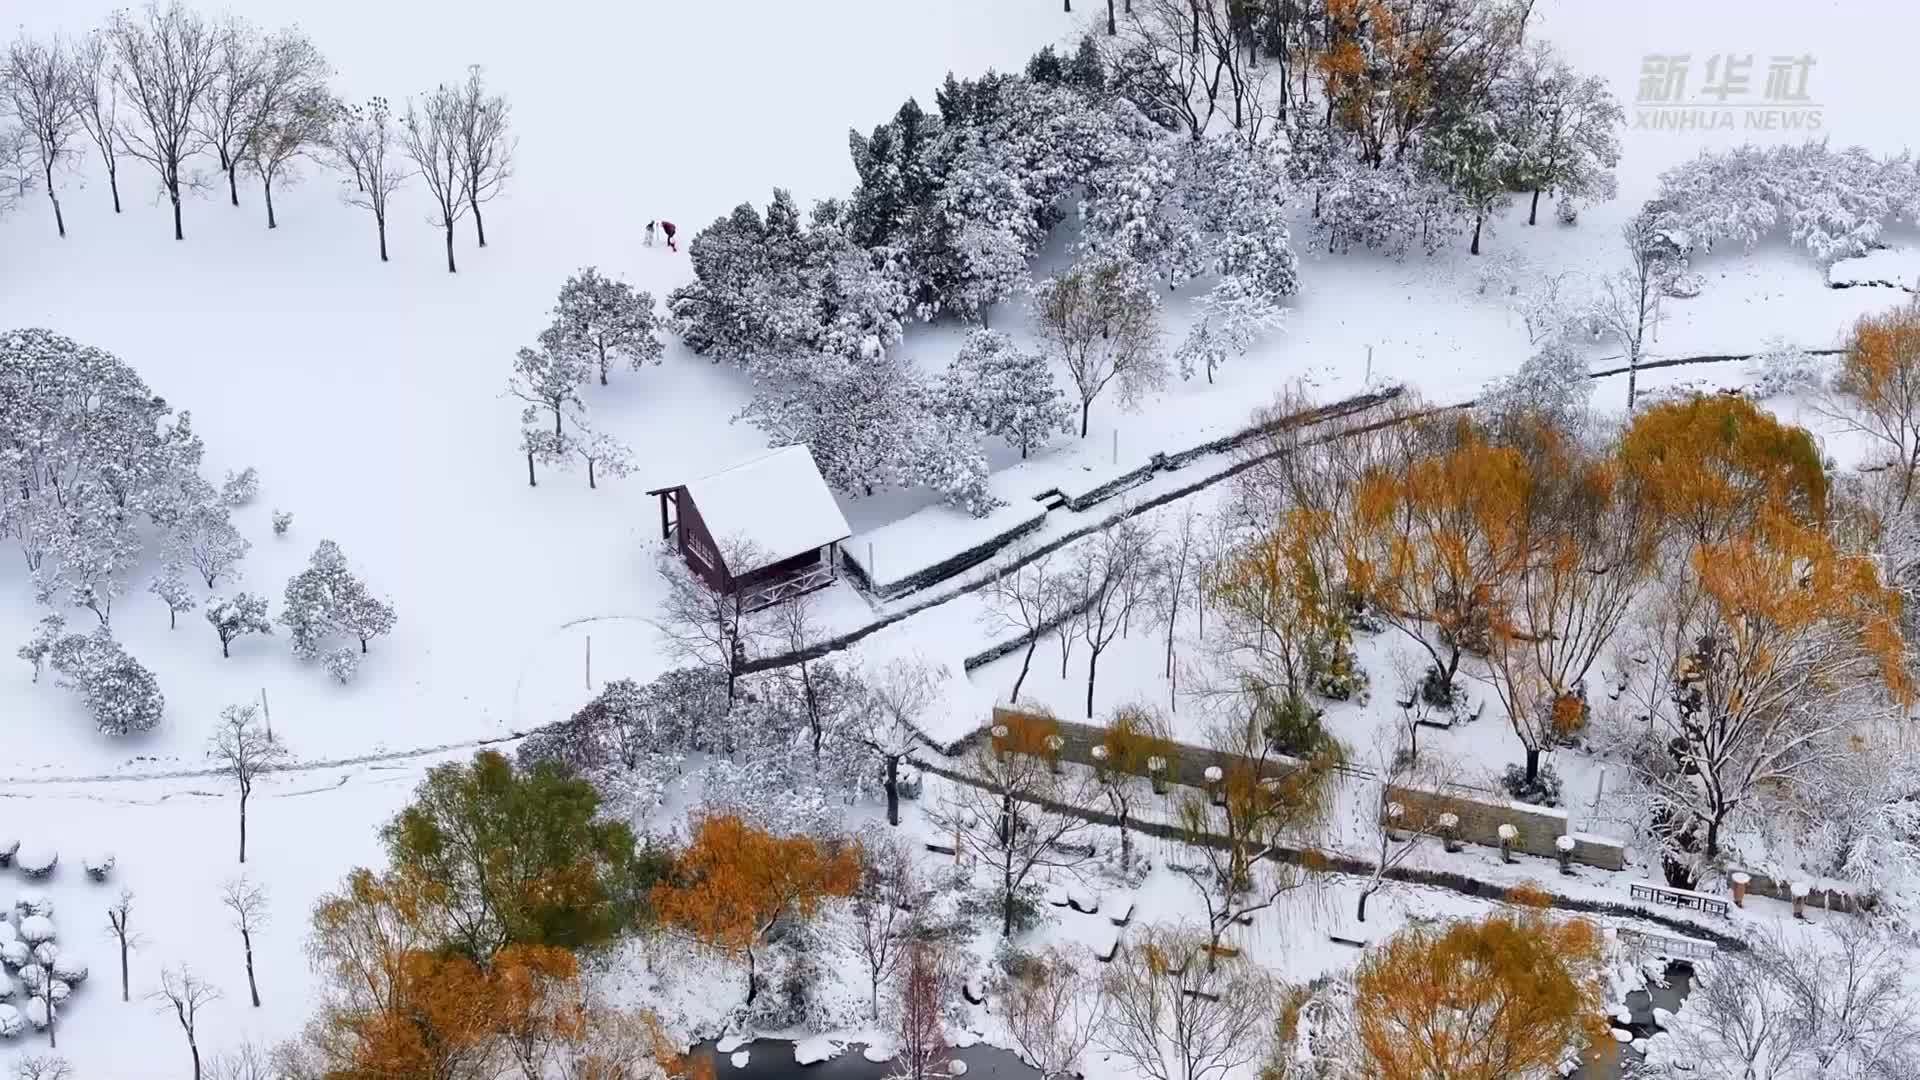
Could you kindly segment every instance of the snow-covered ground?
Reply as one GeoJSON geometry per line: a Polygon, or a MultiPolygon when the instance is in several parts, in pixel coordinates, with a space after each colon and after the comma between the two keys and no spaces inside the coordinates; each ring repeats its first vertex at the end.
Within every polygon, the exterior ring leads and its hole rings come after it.
{"type": "MultiPolygon", "coordinates": [[[[253,543],[242,584],[273,599],[321,538],[337,540],[374,590],[392,596],[400,621],[348,688],[289,656],[284,638],[243,638],[227,661],[198,612],[171,631],[140,574],[116,613],[114,630],[168,694],[167,720],[149,736],[110,742],[93,732],[76,697],[10,661],[0,673],[0,823],[59,847],[66,862],[49,891],[68,947],[85,955],[94,979],[73,1003],[63,1044],[86,1077],[173,1074],[154,1064],[180,1045],[168,1019],[116,1001],[102,908],[117,886],[86,883],[78,856],[112,846],[148,941],[136,955],[134,995],[154,986],[160,963],[190,960],[227,992],[207,1024],[212,1043],[288,1034],[304,1015],[308,976],[299,949],[308,904],[350,866],[377,857],[376,828],[441,752],[286,775],[257,796],[255,874],[271,888],[276,924],[262,939],[263,1009],[247,1010],[237,950],[213,891],[231,872],[232,801],[216,777],[61,784],[54,779],[202,770],[204,740],[222,705],[267,696],[277,733],[306,761],[367,757],[501,737],[562,716],[609,677],[649,677],[668,666],[654,631],[656,510],[643,491],[755,456],[764,439],[732,418],[751,392],[745,376],[669,345],[664,364],[589,392],[596,418],[635,447],[638,472],[589,492],[581,475],[547,475],[529,489],[516,450],[516,404],[502,394],[513,349],[534,337],[564,276],[589,263],[662,297],[689,276],[684,256],[639,244],[645,221],[674,219],[684,239],[737,203],[788,186],[802,203],[852,186],[845,129],[876,124],[911,93],[927,103],[942,73],[1018,67],[1038,45],[1070,36],[1076,25],[1048,0],[837,0],[825,9],[767,0],[720,4],[552,2],[527,11],[479,13],[453,0],[244,0],[230,6],[264,25],[298,22],[334,63],[342,96],[404,98],[479,63],[512,103],[519,157],[505,196],[488,206],[488,249],[459,234],[461,273],[447,276],[417,186],[398,197],[389,236],[394,262],[378,263],[370,217],[339,202],[338,178],[319,170],[275,196],[281,227],[267,232],[253,191],[236,210],[212,193],[189,201],[181,244],[139,163],[124,162],[119,218],[91,161],[67,183],[68,239],[57,240],[43,200],[30,199],[0,224],[0,326],[44,326],[117,353],[194,423],[208,443],[208,474],[258,465],[263,493],[235,521],[253,543]],[[271,535],[272,509],[296,515],[289,536],[271,535]]],[[[1569,228],[1509,212],[1474,259],[1459,245],[1432,258],[1305,253],[1288,329],[1209,384],[1182,383],[1135,415],[1097,404],[1089,437],[1049,451],[1012,476],[1037,490],[1221,435],[1296,379],[1327,400],[1377,382],[1406,381],[1438,401],[1466,397],[1528,352],[1519,319],[1481,272],[1500,259],[1514,281],[1566,269],[1602,273],[1618,258],[1617,226],[1652,192],[1658,172],[1704,148],[1798,137],[1781,132],[1638,131],[1630,125],[1641,57],[1666,53],[1811,53],[1825,136],[1889,153],[1916,137],[1894,77],[1920,27],[1920,9],[1838,3],[1591,4],[1560,0],[1536,24],[1583,70],[1606,77],[1629,110],[1619,196],[1569,228]]],[[[1832,344],[1856,316],[1905,298],[1892,288],[1827,289],[1824,267],[1792,250],[1701,257],[1702,296],[1669,304],[1655,349],[1661,355],[1752,351],[1778,335],[1808,346],[1832,344]]],[[[922,613],[869,642],[879,652],[917,651],[951,667],[986,643],[971,597],[922,613]]],[[[5,15],[30,33],[84,32],[105,18],[110,0],[14,0],[5,15]]],[[[0,642],[21,642],[40,613],[17,566],[0,574],[0,642]]],[[[842,502],[856,533],[880,528],[929,504],[919,492],[842,502]]],[[[1157,690],[1151,659],[1104,664],[1100,708],[1157,690]]],[[[979,670],[944,722],[970,726],[1007,684],[1006,660],[979,670]]],[[[959,338],[952,326],[910,330],[906,350],[919,364],[943,366],[959,338]]],[[[844,585],[823,600],[823,622],[851,628],[874,612],[844,585]]],[[[1073,716],[1078,683],[1048,677],[1044,645],[1029,687],[1073,716]]],[[[1505,724],[1489,715],[1461,737],[1498,737],[1505,724]]]]}

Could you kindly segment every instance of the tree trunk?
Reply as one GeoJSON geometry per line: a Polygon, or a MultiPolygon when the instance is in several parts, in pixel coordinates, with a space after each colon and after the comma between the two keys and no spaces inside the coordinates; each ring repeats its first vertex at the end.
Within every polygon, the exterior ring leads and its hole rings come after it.
{"type": "Polygon", "coordinates": [[[884,786],[887,799],[888,822],[890,826],[898,827],[900,823],[898,785],[898,772],[900,755],[888,755],[887,760],[887,773],[884,786]]]}
{"type": "Polygon", "coordinates": [[[1089,413],[1091,399],[1084,399],[1082,406],[1082,413],[1080,429],[1080,437],[1084,439],[1087,435],[1088,431],[1089,413]]]}
{"type": "Polygon", "coordinates": [[[229,180],[230,202],[232,206],[238,207],[236,171],[233,161],[222,162],[229,180]]]}
{"type": "Polygon", "coordinates": [[[269,229],[277,229],[277,223],[274,211],[270,180],[263,179],[263,188],[269,229]]]}
{"type": "MultiPolygon", "coordinates": [[[[1010,939],[1013,927],[1015,890],[1012,875],[1011,855],[1003,851],[1003,934],[1003,938],[1010,939]]],[[[1013,839],[1009,837],[1004,842],[1010,847],[1013,839]]],[[[1009,829],[1017,828],[1017,825],[1008,824],[1009,829]]]]}
{"type": "Polygon", "coordinates": [[[169,604],[170,630],[177,629],[177,611],[169,604]]]}
{"type": "Polygon", "coordinates": [[[1063,0],[1064,6],[1063,11],[1068,14],[1072,14],[1071,0],[1063,0]]]}
{"type": "Polygon", "coordinates": [[[247,817],[247,803],[249,792],[244,786],[240,794],[239,813],[239,862],[244,865],[246,861],[247,817]]]}
{"type": "Polygon", "coordinates": [[[1029,672],[1030,666],[1041,635],[1037,631],[1030,641],[1023,658],[1022,667],[1011,692],[1010,701],[1017,704],[1020,690],[1023,683],[1029,672]]]}
{"type": "Polygon", "coordinates": [[[1357,911],[1357,921],[1362,923],[1366,922],[1366,909],[1368,900],[1374,888],[1370,885],[1361,889],[1357,911]]]}
{"type": "Polygon", "coordinates": [[[596,481],[594,463],[590,458],[587,463],[589,468],[589,483],[590,489],[597,489],[597,485],[596,481]]]}
{"type": "Polygon", "coordinates": [[[445,227],[445,246],[447,259],[448,273],[457,273],[454,251],[454,231],[451,219],[445,227]]]}
{"type": "Polygon", "coordinates": [[[384,263],[389,261],[386,238],[384,217],[377,217],[377,228],[379,239],[380,260],[384,263]]]}
{"type": "Polygon", "coordinates": [[[753,952],[750,947],[746,952],[749,971],[749,982],[746,1000],[746,1005],[751,1006],[757,994],[757,969],[756,960],[753,952]]]}
{"type": "Polygon", "coordinates": [[[58,236],[62,238],[66,237],[63,215],[52,175],[52,162],[50,158],[45,164],[45,180],[47,193],[55,214],[58,236]]]}
{"type": "Polygon", "coordinates": [[[1526,778],[1530,783],[1537,780],[1540,766],[1541,750],[1529,747],[1526,751],[1526,778]]]}
{"type": "Polygon", "coordinates": [[[1630,356],[1627,390],[1627,407],[1630,412],[1635,406],[1637,395],[1637,382],[1638,354],[1630,356]]]}
{"type": "Polygon", "coordinates": [[[181,199],[176,189],[170,193],[172,208],[175,237],[176,241],[182,241],[184,237],[182,218],[181,199]]]}
{"type": "Polygon", "coordinates": [[[1476,215],[1470,248],[1470,254],[1476,256],[1480,254],[1480,242],[1483,219],[1476,215]]]}
{"type": "Polygon", "coordinates": [[[128,945],[125,922],[120,920],[115,927],[120,946],[120,964],[122,972],[122,1000],[127,1003],[130,999],[129,992],[128,945]]]}
{"type": "Polygon", "coordinates": [[[1117,35],[1117,26],[1115,18],[1115,0],[1108,0],[1107,6],[1108,10],[1108,33],[1110,37],[1117,35]]]}
{"type": "Polygon", "coordinates": [[[202,1066],[196,1040],[189,1034],[189,1043],[193,1064],[193,1080],[202,1080],[202,1066]]]}
{"type": "Polygon", "coordinates": [[[1086,700],[1086,717],[1090,722],[1094,715],[1094,696],[1098,657],[1100,653],[1100,649],[1093,649],[1090,654],[1089,671],[1086,700]]]}
{"type": "Polygon", "coordinates": [[[109,157],[107,167],[110,188],[115,213],[119,215],[122,211],[119,193],[117,187],[117,167],[109,157]]]}
{"type": "Polygon", "coordinates": [[[249,930],[241,929],[245,956],[246,969],[252,1005],[256,1009],[262,1004],[257,988],[253,953],[249,930]]]}
{"type": "Polygon", "coordinates": [[[1537,210],[1541,194],[1541,190],[1536,190],[1532,193],[1532,197],[1528,222],[1529,226],[1535,225],[1537,221],[1537,210]]]}
{"type": "Polygon", "coordinates": [[[475,221],[478,246],[482,248],[487,246],[482,216],[476,197],[470,194],[469,203],[475,221]]]}

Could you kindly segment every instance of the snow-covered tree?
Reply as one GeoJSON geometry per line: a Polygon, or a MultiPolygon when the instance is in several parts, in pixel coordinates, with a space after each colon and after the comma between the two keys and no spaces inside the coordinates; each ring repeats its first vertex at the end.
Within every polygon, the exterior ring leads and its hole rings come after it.
{"type": "Polygon", "coordinates": [[[535,461],[542,460],[552,463],[566,459],[571,453],[570,441],[564,429],[564,420],[567,412],[584,408],[578,394],[578,384],[585,380],[589,369],[587,355],[581,352],[554,348],[545,343],[538,349],[523,347],[517,351],[507,393],[526,403],[521,415],[522,431],[522,450],[526,454],[529,485],[536,486],[535,461]],[[546,420],[551,418],[552,430],[546,431],[546,420]]]}
{"type": "Polygon", "coordinates": [[[1507,117],[1491,108],[1467,114],[1430,132],[1426,142],[1423,164],[1432,174],[1444,180],[1460,200],[1472,224],[1469,253],[1479,256],[1484,223],[1511,202],[1507,181],[1519,154],[1507,117]]]}
{"type": "Polygon", "coordinates": [[[1766,147],[1746,143],[1724,151],[1709,151],[1662,174],[1658,196],[1645,208],[1655,229],[1680,247],[1710,250],[1718,243],[1737,240],[1747,250],[1784,226],[1791,240],[1824,262],[1859,255],[1877,246],[1887,225],[1910,215],[1920,192],[1920,176],[1907,154],[1878,158],[1859,145],[1834,151],[1824,140],[1766,147]]]}
{"type": "Polygon", "coordinates": [[[1628,362],[1627,409],[1633,409],[1638,395],[1638,368],[1662,316],[1661,287],[1671,268],[1657,241],[1655,219],[1639,213],[1622,226],[1622,238],[1627,250],[1627,266],[1604,278],[1594,313],[1598,324],[1624,348],[1628,362]]]}
{"type": "Polygon", "coordinates": [[[1489,427],[1497,430],[1508,417],[1524,417],[1544,421],[1553,431],[1577,433],[1585,429],[1591,401],[1593,384],[1585,358],[1564,340],[1551,340],[1521,364],[1513,374],[1490,380],[1475,403],[1475,409],[1484,417],[1489,427]]]}
{"type": "Polygon", "coordinates": [[[31,664],[34,670],[33,681],[37,682],[55,646],[65,635],[66,620],[64,615],[54,613],[41,617],[32,638],[18,649],[16,655],[31,664]]]}
{"type": "Polygon", "coordinates": [[[329,675],[342,685],[350,683],[357,673],[363,654],[350,647],[343,647],[328,652],[323,659],[323,664],[329,675]]]}
{"type": "Polygon", "coordinates": [[[222,578],[229,578],[252,545],[234,527],[224,506],[202,505],[189,510],[173,530],[170,540],[176,557],[196,570],[209,589],[215,587],[222,578]]]}
{"type": "Polygon", "coordinates": [[[100,733],[122,735],[152,729],[162,717],[165,701],[151,672],[125,653],[103,625],[87,636],[70,635],[57,641],[50,651],[50,664],[63,678],[63,685],[80,691],[100,733]]]}
{"type": "Polygon", "coordinates": [[[1091,404],[1111,383],[1117,384],[1122,405],[1134,405],[1165,383],[1168,368],[1159,347],[1158,302],[1154,292],[1142,279],[1137,268],[1123,262],[1103,259],[1080,264],[1064,274],[1041,283],[1035,290],[1035,315],[1040,334],[1070,373],[1079,396],[1081,438],[1086,436],[1091,404]]]}
{"type": "Polygon", "coordinates": [[[1521,191],[1531,193],[1528,224],[1535,225],[1541,194],[1556,193],[1564,200],[1601,202],[1611,198],[1616,188],[1613,171],[1620,157],[1619,130],[1624,122],[1624,112],[1601,77],[1579,75],[1548,43],[1538,42],[1520,53],[1499,94],[1517,148],[1508,182],[1521,191]]]}
{"type": "Polygon", "coordinates": [[[237,507],[247,505],[258,495],[259,485],[258,469],[249,466],[238,472],[229,471],[221,488],[221,499],[228,506],[237,507]]]}
{"type": "Polygon", "coordinates": [[[586,465],[590,488],[597,488],[597,476],[603,475],[617,478],[629,475],[635,467],[631,450],[624,442],[604,432],[589,428],[582,422],[576,421],[576,435],[570,441],[570,448],[586,465]]]}
{"type": "Polygon", "coordinates": [[[1017,348],[1008,335],[987,329],[972,332],[943,376],[937,394],[943,410],[963,415],[984,434],[1003,438],[1026,458],[1031,450],[1044,447],[1055,434],[1072,431],[1073,406],[1058,386],[1044,355],[1017,348]]]}
{"type": "Polygon", "coordinates": [[[655,334],[656,324],[652,295],[602,275],[591,265],[566,280],[553,311],[553,324],[542,336],[542,345],[550,350],[576,350],[591,353],[592,366],[580,368],[583,374],[596,370],[600,384],[607,385],[610,366],[616,360],[625,360],[634,370],[660,363],[664,347],[655,334]]]}
{"type": "Polygon", "coordinates": [[[170,562],[150,584],[148,591],[162,600],[169,610],[170,629],[177,628],[177,614],[193,610],[199,602],[185,579],[182,568],[177,562],[170,562]]]}
{"type": "Polygon", "coordinates": [[[294,655],[306,659],[317,657],[325,638],[337,634],[358,638],[364,653],[371,638],[389,632],[397,617],[390,605],[373,597],[350,569],[338,545],[330,540],[320,540],[307,568],[288,580],[278,621],[290,630],[294,655]]]}
{"type": "Polygon", "coordinates": [[[230,657],[230,644],[239,637],[252,633],[271,635],[273,623],[267,616],[268,603],[265,598],[244,592],[238,592],[229,598],[215,597],[209,599],[205,612],[206,619],[215,630],[222,646],[223,657],[230,657]]]}
{"type": "Polygon", "coordinates": [[[1249,291],[1240,277],[1227,277],[1200,299],[1197,306],[1199,317],[1173,356],[1183,379],[1190,379],[1198,371],[1204,370],[1208,382],[1213,383],[1215,371],[1229,360],[1243,356],[1265,335],[1284,325],[1284,311],[1268,297],[1249,291]]]}

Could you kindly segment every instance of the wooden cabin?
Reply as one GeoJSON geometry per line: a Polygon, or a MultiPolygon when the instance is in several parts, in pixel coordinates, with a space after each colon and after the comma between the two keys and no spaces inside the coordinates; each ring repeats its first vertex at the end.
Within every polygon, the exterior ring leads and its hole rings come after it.
{"type": "Polygon", "coordinates": [[[742,610],[753,610],[832,584],[840,545],[851,531],[805,445],[790,445],[685,484],[648,491],[659,499],[662,539],[677,538],[676,547],[691,569],[716,590],[741,597],[742,610]]]}

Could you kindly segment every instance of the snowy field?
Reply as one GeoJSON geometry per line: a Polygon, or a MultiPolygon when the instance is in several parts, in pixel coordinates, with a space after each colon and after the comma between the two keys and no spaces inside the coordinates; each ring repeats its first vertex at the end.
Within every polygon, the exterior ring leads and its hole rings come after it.
{"type": "MultiPolygon", "coordinates": [[[[77,697],[8,658],[0,676],[0,826],[57,845],[64,863],[47,892],[67,948],[84,956],[94,980],[68,1014],[60,1041],[84,1078],[180,1075],[178,1030],[140,1002],[164,963],[190,960],[226,991],[205,1022],[210,1044],[287,1036],[304,1019],[311,978],[300,950],[309,903],[349,867],[377,859],[375,832],[431,764],[567,714],[608,678],[649,678],[670,666],[655,632],[657,508],[643,493],[758,454],[765,439],[735,416],[752,391],[745,373],[695,357],[669,337],[664,364],[590,390],[594,415],[634,447],[638,471],[590,492],[582,475],[547,473],[529,489],[516,445],[518,403],[503,394],[513,351],[537,333],[562,279],[589,264],[661,297],[689,279],[684,241],[735,204],[786,186],[802,205],[853,186],[845,131],[882,121],[910,94],[927,104],[942,74],[1018,68],[1039,45],[1071,39],[1078,26],[1050,0],[835,0],[824,8],[779,2],[599,4],[560,0],[502,18],[447,0],[238,0],[231,8],[267,26],[297,21],[334,64],[341,96],[405,98],[478,63],[512,104],[518,164],[503,197],[488,206],[486,250],[461,226],[458,275],[447,275],[417,185],[399,195],[388,235],[394,261],[378,263],[371,216],[341,204],[338,177],[316,168],[274,197],[281,225],[269,233],[254,191],[233,209],[219,190],[189,200],[180,244],[137,161],[121,169],[125,213],[116,218],[91,159],[63,191],[69,238],[56,239],[43,197],[0,221],[0,328],[43,326],[118,354],[206,439],[208,476],[257,465],[263,491],[235,520],[252,544],[240,585],[274,600],[320,539],[332,539],[400,616],[350,687],[290,657],[284,636],[242,638],[228,660],[198,611],[172,631],[142,572],[115,610],[114,631],[158,677],[169,703],[159,730],[117,742],[96,735],[77,697]],[[278,776],[255,796],[253,875],[272,891],[274,923],[260,940],[263,1009],[247,1009],[238,945],[214,894],[232,873],[233,799],[219,776],[138,777],[205,770],[204,744],[222,706],[266,697],[277,734],[307,763],[392,756],[278,776]],[[103,908],[122,885],[133,890],[145,942],[134,957],[132,1006],[120,1006],[103,908]],[[101,846],[119,854],[112,885],[85,881],[78,857],[101,846]],[[678,222],[683,253],[640,246],[646,221],[678,222]],[[275,508],[295,515],[286,537],[268,527],[275,508]]],[[[1605,76],[1629,111],[1617,200],[1585,211],[1578,226],[1526,225],[1522,204],[1495,225],[1478,260],[1460,244],[1429,259],[1304,252],[1287,329],[1209,384],[1180,383],[1136,414],[1097,404],[1087,440],[1057,445],[1014,475],[1035,490],[1220,436],[1296,381],[1325,401],[1374,385],[1404,381],[1437,402],[1464,399],[1529,352],[1519,318],[1481,277],[1496,262],[1513,278],[1615,265],[1619,224],[1653,192],[1659,172],[1707,148],[1798,139],[1790,133],[1634,131],[1632,99],[1645,53],[1810,52],[1826,136],[1888,154],[1920,139],[1897,78],[1920,31],[1920,7],[1883,4],[1558,2],[1536,24],[1583,71],[1605,76]]],[[[1890,287],[1827,288],[1826,268],[1801,252],[1772,247],[1697,258],[1703,295],[1670,304],[1654,355],[1747,352],[1781,335],[1807,348],[1834,345],[1854,318],[1907,297],[1890,287]]],[[[976,599],[932,608],[871,642],[875,653],[917,652],[950,668],[986,644],[976,599]]],[[[86,31],[112,10],[108,0],[13,0],[3,21],[34,34],[86,31]]],[[[1145,640],[1105,659],[1098,708],[1165,692],[1145,640]]],[[[22,642],[41,613],[16,562],[0,575],[0,642],[22,642]]],[[[1006,690],[1014,657],[981,668],[942,722],[964,731],[1006,690]]],[[[933,501],[913,492],[841,501],[856,535],[897,521],[933,501]]],[[[1084,675],[1059,676],[1043,643],[1028,687],[1074,717],[1084,675]]],[[[927,366],[945,365],[960,335],[942,325],[910,329],[904,352],[927,366]]],[[[1502,717],[1489,715],[1460,735],[1465,748],[1509,761],[1516,750],[1502,717]]],[[[845,584],[821,601],[828,626],[852,629],[877,611],[845,584]]],[[[1384,920],[1462,904],[1409,892],[1384,920]]],[[[1261,953],[1300,956],[1276,916],[1261,953]]],[[[1161,873],[1147,907],[1173,911],[1178,884],[1161,873]]],[[[1334,960],[1311,950],[1288,974],[1307,978],[1334,960]]],[[[1075,942],[1084,928],[1067,914],[1058,935],[1075,942]]],[[[1573,770],[1568,791],[1590,790],[1594,779],[1573,770]]],[[[1341,714],[1356,737],[1374,719],[1341,714]]],[[[0,898],[26,887],[7,870],[0,898]]]]}

